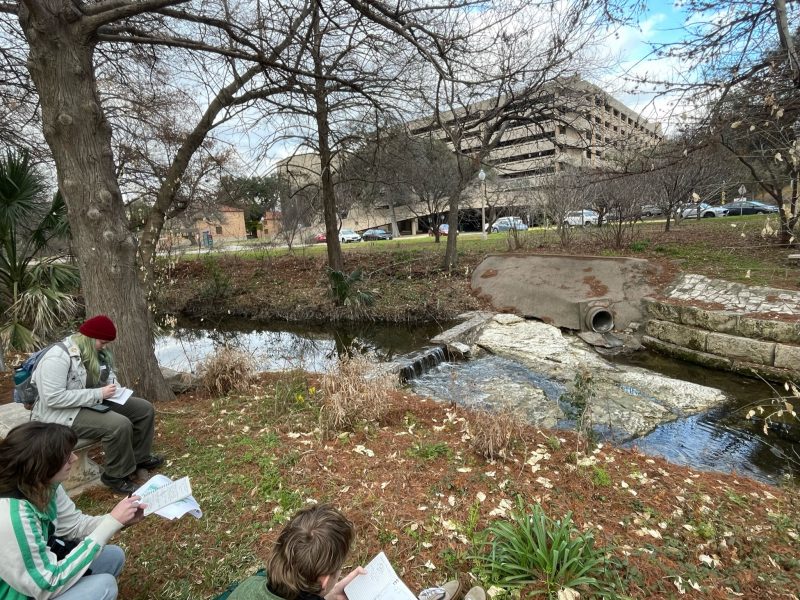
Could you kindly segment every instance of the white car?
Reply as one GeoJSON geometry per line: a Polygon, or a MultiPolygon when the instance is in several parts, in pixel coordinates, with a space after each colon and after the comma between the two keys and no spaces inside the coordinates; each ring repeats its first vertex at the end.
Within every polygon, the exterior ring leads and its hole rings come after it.
{"type": "Polygon", "coordinates": [[[350,229],[341,229],[339,233],[339,238],[341,243],[354,242],[360,242],[362,238],[359,234],[350,229]]]}
{"type": "MultiPolygon", "coordinates": [[[[491,232],[494,233],[512,230],[525,231],[529,228],[520,217],[513,216],[499,217],[491,226],[491,232]]],[[[489,224],[485,227],[489,230],[489,224]]]]}
{"type": "Polygon", "coordinates": [[[703,202],[683,209],[680,216],[685,219],[690,218],[697,218],[698,216],[702,218],[707,218],[721,216],[727,216],[728,209],[717,206],[712,206],[703,202]]]}
{"type": "Polygon", "coordinates": [[[584,210],[570,211],[563,220],[563,224],[569,226],[598,226],[599,215],[596,211],[585,209],[584,210]]]}

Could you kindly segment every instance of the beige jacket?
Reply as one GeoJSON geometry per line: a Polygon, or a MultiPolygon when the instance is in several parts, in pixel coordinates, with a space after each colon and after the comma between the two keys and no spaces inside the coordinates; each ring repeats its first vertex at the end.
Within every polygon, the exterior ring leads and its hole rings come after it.
{"type": "Polygon", "coordinates": [[[79,349],[69,336],[63,341],[69,352],[67,352],[59,345],[52,346],[39,361],[32,375],[32,382],[38,393],[38,400],[34,405],[31,416],[33,420],[56,423],[71,426],[80,409],[102,403],[102,388],[86,388],[87,372],[81,360],[79,349]]]}

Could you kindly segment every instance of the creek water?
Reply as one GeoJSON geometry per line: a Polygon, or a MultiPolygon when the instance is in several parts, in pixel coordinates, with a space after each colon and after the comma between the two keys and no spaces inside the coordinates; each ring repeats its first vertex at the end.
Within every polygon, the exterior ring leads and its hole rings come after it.
{"type": "MultiPolygon", "coordinates": [[[[706,368],[642,351],[635,354],[609,357],[613,362],[646,368],[672,377],[722,389],[732,399],[724,406],[658,426],[652,433],[623,444],[636,447],[644,453],[663,456],[672,462],[700,469],[740,473],[770,483],[777,483],[787,476],[800,478],[800,439],[791,438],[799,431],[763,433],[763,423],[748,421],[744,417],[750,407],[768,404],[782,389],[773,389],[762,381],[706,368]]],[[[170,335],[157,340],[155,351],[161,365],[181,371],[194,371],[207,355],[225,346],[235,347],[252,354],[260,371],[301,369],[313,372],[325,372],[335,364],[337,357],[351,349],[372,354],[380,361],[391,361],[429,345],[429,340],[448,327],[447,323],[411,327],[404,325],[319,326],[257,323],[247,320],[226,320],[222,323],[184,322],[170,335]]],[[[554,402],[560,401],[564,387],[512,360],[487,354],[469,361],[443,362],[407,383],[416,393],[464,405],[487,408],[488,391],[500,383],[538,387],[554,402]]],[[[566,419],[558,425],[565,428],[575,427],[574,421],[566,419]]],[[[524,406],[516,406],[524,414],[530,411],[524,406]]]]}

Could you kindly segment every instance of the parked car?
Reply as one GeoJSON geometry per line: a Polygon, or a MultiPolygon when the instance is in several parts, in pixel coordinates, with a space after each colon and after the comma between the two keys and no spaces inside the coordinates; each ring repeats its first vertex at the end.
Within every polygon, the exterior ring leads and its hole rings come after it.
{"type": "Polygon", "coordinates": [[[641,213],[642,217],[650,217],[661,216],[663,215],[663,211],[660,207],[656,205],[649,204],[641,206],[641,213]]]}
{"type": "Polygon", "coordinates": [[[692,205],[683,209],[681,213],[681,218],[697,218],[698,216],[702,218],[707,218],[727,215],[727,209],[720,206],[712,206],[706,203],[702,202],[701,203],[692,205]]]}
{"type": "Polygon", "coordinates": [[[361,235],[361,239],[365,241],[392,240],[393,236],[389,233],[382,229],[368,229],[361,235]]]}
{"type": "Polygon", "coordinates": [[[323,232],[322,233],[318,233],[312,237],[312,243],[325,243],[327,240],[326,234],[327,233],[323,232]]]}
{"type": "Polygon", "coordinates": [[[563,220],[563,224],[567,226],[591,226],[589,225],[598,226],[599,215],[595,210],[583,209],[585,210],[570,211],[563,220]]]}
{"type": "Polygon", "coordinates": [[[494,233],[512,230],[520,231],[524,231],[528,229],[528,227],[520,217],[514,216],[505,216],[497,219],[491,226],[491,232],[494,233]]]}
{"type": "Polygon", "coordinates": [[[340,242],[344,243],[353,242],[357,242],[361,241],[361,236],[352,230],[350,229],[341,229],[339,233],[340,242]]]}
{"type": "Polygon", "coordinates": [[[737,200],[723,205],[719,208],[725,208],[727,211],[727,216],[733,216],[775,213],[780,212],[777,206],[755,201],[737,200]]]}

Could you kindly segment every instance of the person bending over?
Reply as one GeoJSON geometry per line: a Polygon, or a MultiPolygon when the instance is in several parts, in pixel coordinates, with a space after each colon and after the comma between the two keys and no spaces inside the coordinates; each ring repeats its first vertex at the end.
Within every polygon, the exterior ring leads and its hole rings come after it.
{"type": "Polygon", "coordinates": [[[115,506],[109,514],[94,517],[82,514],[68,497],[61,484],[67,477],[76,457],[73,450],[78,438],[74,431],[63,425],[31,421],[12,429],[0,444],[0,580],[0,598],[6,600],[45,599],[57,596],[61,600],[112,600],[118,596],[116,579],[123,567],[125,556],[121,548],[107,543],[111,536],[124,526],[134,524],[142,519],[144,504],[138,504],[139,496],[125,498],[115,506]]]}
{"type": "Polygon", "coordinates": [[[344,587],[357,576],[366,572],[359,566],[340,580],[341,569],[348,554],[354,537],[354,529],[352,523],[330,504],[309,506],[297,512],[280,533],[267,562],[265,575],[256,575],[244,580],[229,596],[230,600],[345,600],[344,587]]]}
{"type": "Polygon", "coordinates": [[[31,419],[68,425],[82,438],[101,438],[105,456],[105,468],[100,480],[117,493],[130,494],[137,488],[131,480],[138,468],[152,470],[163,464],[163,457],[151,453],[154,435],[154,407],[148,400],[132,396],[123,404],[107,401],[117,390],[112,354],[107,347],[116,337],[117,331],[111,319],[104,315],[97,315],[85,321],[76,333],[69,336],[60,344],[53,345],[42,357],[33,372],[32,381],[37,390],[39,399],[33,406],[31,419]],[[107,412],[98,412],[99,407],[107,412]]]}

